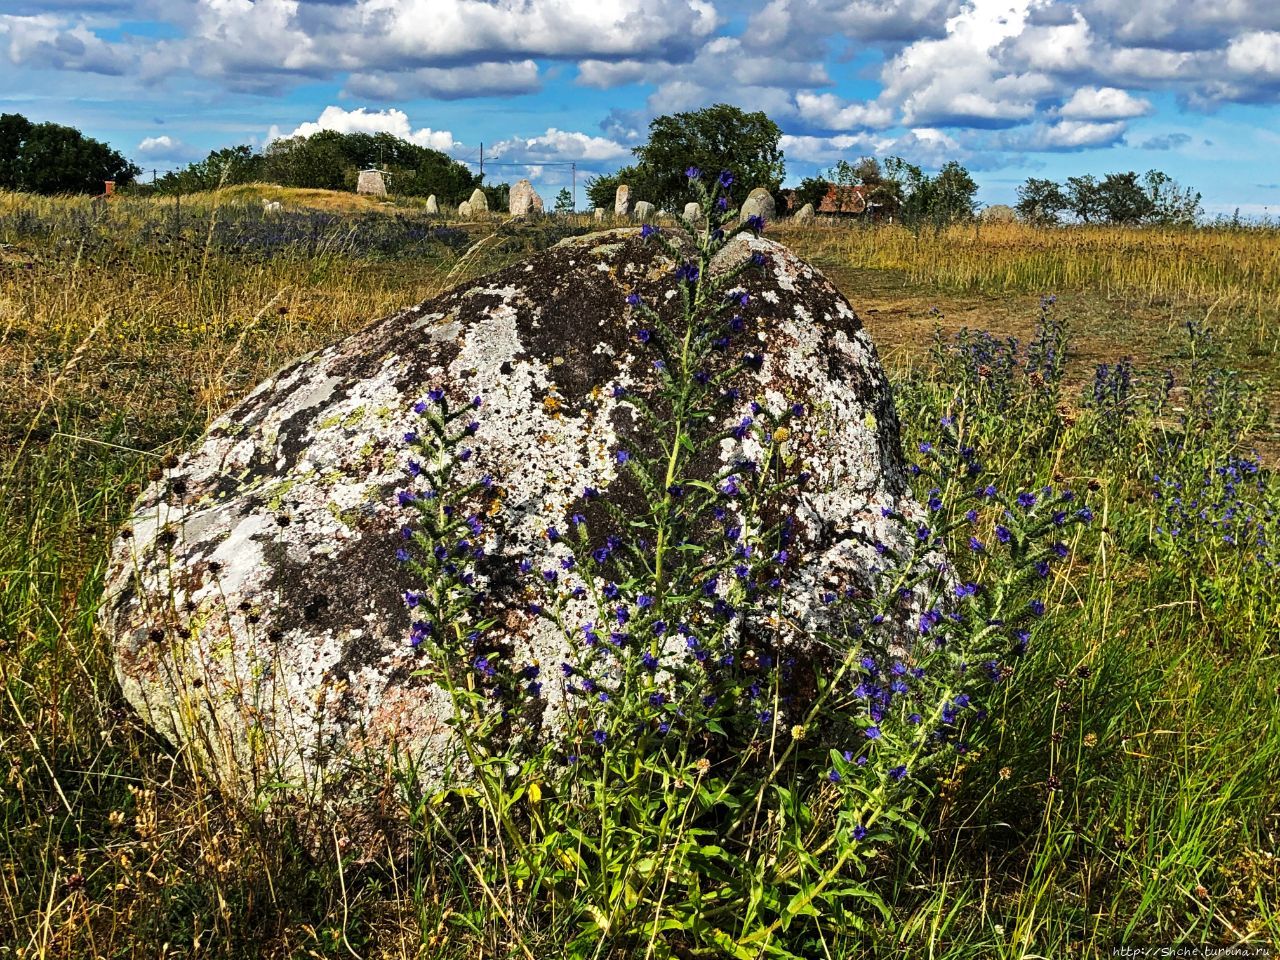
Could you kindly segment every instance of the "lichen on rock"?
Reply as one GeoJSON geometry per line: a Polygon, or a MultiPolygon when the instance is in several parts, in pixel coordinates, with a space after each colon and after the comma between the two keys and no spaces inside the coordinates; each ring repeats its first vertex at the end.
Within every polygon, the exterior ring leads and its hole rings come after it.
{"type": "MultiPolygon", "coordinates": [[[[480,398],[484,407],[465,477],[492,476],[501,489],[502,513],[495,521],[495,556],[554,558],[547,527],[562,526],[584,487],[594,487],[624,506],[636,497],[611,455],[621,446],[645,443],[626,395],[614,396],[613,385],[644,395],[655,374],[635,339],[638,325],[625,298],[633,292],[674,318],[670,258],[660,247],[628,228],[574,238],[498,273],[392,315],[276,373],[212,425],[200,444],[144,491],[111,555],[101,623],[114,639],[117,673],[127,698],[157,731],[200,755],[229,790],[251,798],[270,783],[307,793],[335,810],[366,809],[392,765],[411,765],[423,783],[440,780],[455,756],[447,695],[420,675],[421,657],[408,641],[411,615],[402,600],[414,579],[396,560],[404,519],[397,502],[411,455],[403,439],[419,421],[410,408],[431,389],[442,389],[455,406],[480,398]]],[[[864,587],[877,560],[872,542],[900,543],[903,529],[886,515],[922,516],[906,483],[890,389],[872,344],[848,303],[819,272],[776,243],[742,234],[722,251],[712,269],[727,270],[758,253],[766,265],[743,275],[743,344],[764,357],[757,371],[745,371],[740,408],[726,412],[726,425],[746,415],[753,400],[774,408],[801,402],[807,411],[786,442],[815,475],[799,504],[801,566],[784,604],[799,637],[819,614],[822,591],[864,587]]],[[[504,626],[511,646],[524,661],[555,665],[567,656],[565,637],[543,620],[512,612],[504,626]]],[[[563,693],[548,674],[546,723],[559,723],[563,693]]],[[[753,455],[750,438],[722,443],[722,463],[753,455]]],[[[518,589],[496,576],[491,590],[518,589]]]]}

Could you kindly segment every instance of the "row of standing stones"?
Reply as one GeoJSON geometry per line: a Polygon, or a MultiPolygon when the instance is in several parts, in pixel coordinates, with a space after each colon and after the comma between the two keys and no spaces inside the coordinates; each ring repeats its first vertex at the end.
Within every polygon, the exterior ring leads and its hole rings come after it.
{"type": "MultiPolygon", "coordinates": [[[[547,529],[565,526],[586,486],[622,503],[642,495],[612,452],[646,443],[631,396],[652,395],[658,374],[637,335],[640,324],[627,296],[637,293],[669,323],[680,322],[671,251],[631,226],[568,239],[515,265],[389,316],[280,370],[212,424],[200,442],[144,490],[111,550],[99,623],[113,643],[115,669],[123,693],[145,722],[171,743],[199,758],[227,795],[253,802],[269,790],[307,799],[304,835],[331,838],[335,823],[366,851],[405,838],[395,771],[412,767],[424,788],[441,781],[456,750],[449,696],[419,673],[423,656],[409,642],[412,618],[403,594],[420,586],[396,558],[405,516],[396,498],[407,482],[411,454],[402,438],[419,423],[411,408],[431,390],[442,389],[453,407],[484,399],[473,455],[460,466],[460,484],[492,477],[500,486],[504,508],[490,527],[489,552],[503,570],[530,559],[535,570],[557,566],[565,546],[548,542],[547,529]]],[[[735,345],[764,355],[758,368],[738,364],[732,351],[721,360],[742,396],[723,415],[727,429],[750,414],[753,401],[777,408],[801,402],[808,412],[787,442],[814,475],[798,511],[800,564],[785,598],[798,629],[796,657],[821,671],[830,653],[804,647],[803,636],[820,630],[825,590],[870,588],[876,541],[907,549],[891,511],[917,525],[924,516],[908,485],[889,385],[873,345],[847,301],[822,274],[783,246],[748,233],[740,233],[717,255],[710,272],[731,271],[758,253],[765,266],[741,274],[743,330],[735,345]]],[[[566,728],[573,706],[555,665],[571,658],[574,639],[524,610],[516,577],[494,576],[489,589],[513,594],[503,632],[514,658],[544,665],[542,725],[549,737],[566,728]]],[[[705,480],[755,452],[749,438],[721,444],[720,461],[699,465],[705,480]]],[[[692,239],[673,229],[669,237],[682,257],[692,255],[692,239]]]]}
{"type": "MultiPolygon", "coordinates": [[[[536,217],[544,214],[544,203],[528,179],[522,179],[510,188],[508,207],[510,216],[524,218],[536,217]]],[[[640,223],[651,223],[660,213],[651,202],[640,200],[632,206],[629,187],[624,184],[617,188],[613,213],[616,218],[631,218],[640,223]]],[[[755,188],[740,208],[740,220],[744,221],[751,216],[758,216],[769,223],[775,219],[776,207],[772,194],[766,188],[755,188]]],[[[461,203],[458,209],[459,216],[465,218],[483,215],[489,211],[488,201],[484,192],[477,187],[468,200],[461,203]]],[[[700,220],[703,214],[700,203],[689,202],[682,211],[684,219],[691,222],[700,220]]],[[[795,221],[805,223],[815,220],[815,212],[812,203],[806,203],[794,216],[795,221]]],[[[426,214],[440,214],[437,198],[433,195],[426,200],[425,210],[426,214]]],[[[598,207],[594,211],[595,220],[602,221],[606,218],[606,209],[598,207]]]]}

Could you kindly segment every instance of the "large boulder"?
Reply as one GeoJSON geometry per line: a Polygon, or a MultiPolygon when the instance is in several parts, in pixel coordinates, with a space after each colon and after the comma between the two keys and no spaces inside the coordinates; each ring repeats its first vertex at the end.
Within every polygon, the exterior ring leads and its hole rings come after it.
{"type": "Polygon", "coordinates": [[[469,200],[469,209],[472,215],[482,214],[488,212],[488,202],[486,194],[478,187],[473,190],[469,200]]]}
{"type": "Polygon", "coordinates": [[[614,215],[617,217],[624,217],[628,216],[630,209],[630,194],[628,185],[623,184],[616,187],[615,196],[614,215]]]}
{"type": "Polygon", "coordinates": [[[771,193],[763,187],[758,187],[752,190],[742,205],[740,211],[740,219],[744,221],[751,216],[759,216],[767,222],[772,221],[775,216],[775,201],[771,193]]]}
{"type": "Polygon", "coordinates": [[[424,208],[424,212],[429,215],[437,215],[440,213],[437,197],[433,194],[427,198],[424,208]]]}
{"type": "Polygon", "coordinates": [[[812,203],[805,203],[795,215],[794,219],[798,223],[812,223],[815,219],[815,210],[812,203]]]}
{"type": "Polygon", "coordinates": [[[509,214],[514,217],[527,217],[536,215],[542,211],[541,199],[535,191],[529,179],[521,179],[511,187],[509,194],[509,214]]]}
{"type": "Polygon", "coordinates": [[[462,201],[458,207],[458,215],[462,218],[470,218],[472,215],[472,209],[469,201],[462,201]]]}
{"type": "MultiPolygon", "coordinates": [[[[514,560],[531,556],[535,571],[556,563],[547,527],[565,528],[585,486],[625,504],[640,495],[630,474],[621,474],[611,452],[643,443],[632,406],[612,385],[643,395],[653,388],[655,374],[626,296],[636,292],[671,322],[678,318],[670,254],[631,227],[567,240],[524,262],[383,319],[280,370],[212,424],[202,441],[146,488],[111,552],[99,622],[113,640],[118,681],[132,706],[164,737],[202,757],[228,791],[248,798],[287,785],[319,799],[361,836],[393,793],[391,767],[413,765],[424,782],[438,780],[454,749],[449,698],[416,671],[424,661],[409,639],[412,616],[401,598],[420,583],[396,561],[407,513],[397,500],[413,456],[403,438],[421,422],[411,408],[435,388],[456,408],[482,397],[473,456],[461,466],[459,484],[490,476],[500,485],[503,509],[491,523],[492,593],[520,596],[514,560]]],[[[823,614],[821,593],[869,587],[877,541],[901,546],[911,537],[885,515],[896,510],[916,524],[924,516],[909,492],[888,383],[870,340],[846,300],[822,274],[776,243],[742,233],[721,253],[713,269],[728,271],[755,253],[764,265],[741,275],[750,299],[740,310],[745,326],[720,364],[735,368],[740,393],[722,413],[728,427],[751,415],[750,404],[806,405],[786,444],[814,473],[798,513],[797,570],[785,599],[787,619],[803,636],[823,614]],[[738,364],[743,351],[764,351],[758,371],[738,364]]],[[[545,724],[562,718],[559,664],[569,656],[567,638],[515,601],[502,626],[515,658],[544,663],[545,724]]],[[[721,443],[721,462],[759,455],[749,436],[721,443]]],[[[698,469],[720,471],[714,457],[698,469]]]]}
{"type": "Polygon", "coordinates": [[[635,204],[634,217],[637,222],[644,223],[649,223],[655,218],[656,210],[655,205],[647,201],[639,201],[635,204]]]}

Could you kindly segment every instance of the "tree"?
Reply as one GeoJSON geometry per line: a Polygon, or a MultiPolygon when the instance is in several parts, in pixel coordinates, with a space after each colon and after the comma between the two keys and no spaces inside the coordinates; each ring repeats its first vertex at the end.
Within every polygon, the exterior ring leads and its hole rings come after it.
{"type": "Polygon", "coordinates": [[[33,124],[20,114],[0,114],[0,189],[11,190],[18,190],[22,148],[33,124]]]}
{"type": "Polygon", "coordinates": [[[1136,172],[1107,174],[1098,186],[1098,202],[1107,221],[1118,224],[1135,224],[1146,222],[1154,211],[1154,203],[1143,187],[1136,172]]]}
{"type": "Polygon", "coordinates": [[[155,185],[156,190],[163,193],[186,193],[215,189],[219,187],[255,182],[263,179],[264,161],[262,155],[257,153],[247,144],[211,151],[204,160],[192,163],[183,169],[167,173],[156,180],[155,185]]]}
{"type": "Polygon", "coordinates": [[[1164,226],[1192,226],[1202,213],[1200,193],[1180,186],[1177,181],[1160,171],[1150,170],[1144,176],[1145,189],[1151,204],[1149,222],[1164,226]]]}
{"type": "Polygon", "coordinates": [[[562,187],[557,194],[554,205],[554,212],[558,214],[566,214],[573,213],[575,208],[573,196],[568,187],[562,187]]]}
{"type": "Polygon", "coordinates": [[[586,182],[585,190],[589,204],[593,207],[603,208],[607,211],[612,212],[615,200],[616,188],[624,182],[630,185],[634,182],[634,167],[625,167],[611,174],[603,174],[591,177],[586,182]]]}
{"type": "Polygon", "coordinates": [[[1037,178],[1028,178],[1017,190],[1018,201],[1015,208],[1020,218],[1027,223],[1040,226],[1057,223],[1061,213],[1069,207],[1069,201],[1061,186],[1055,181],[1037,178]]]}
{"type": "Polygon", "coordinates": [[[918,166],[896,156],[885,160],[882,182],[874,187],[872,192],[884,202],[893,204],[898,211],[902,223],[917,234],[927,225],[939,230],[950,224],[969,220],[973,217],[977,185],[965,167],[955,161],[948,161],[936,175],[931,177],[918,166]]]}
{"type": "Polygon", "coordinates": [[[781,129],[761,111],[748,113],[728,104],[718,104],[700,110],[656,117],[650,124],[648,141],[633,150],[638,162],[611,176],[594,178],[588,185],[588,194],[596,206],[611,206],[615,188],[620,182],[630,185],[632,200],[647,200],[662,208],[678,209],[691,197],[685,170],[693,166],[712,177],[729,170],[735,181],[730,189],[731,203],[741,202],[754,187],[763,187],[777,194],[786,171],[780,146],[781,129]]]}
{"type": "Polygon", "coordinates": [[[52,123],[33,124],[20,114],[0,115],[0,187],[43,194],[64,193],[102,193],[104,181],[111,180],[122,186],[130,184],[141,171],[121,154],[103,142],[86,137],[76,128],[52,123]]]}
{"type": "Polygon", "coordinates": [[[964,166],[953,160],[946,163],[932,180],[932,194],[929,213],[935,224],[939,226],[972,220],[974,213],[977,184],[964,166]]]}
{"type": "Polygon", "coordinates": [[[1075,177],[1069,177],[1066,182],[1066,191],[1067,209],[1084,223],[1092,223],[1104,217],[1099,182],[1091,175],[1075,177]]]}
{"type": "Polygon", "coordinates": [[[479,184],[480,188],[485,195],[489,211],[505,211],[509,209],[510,201],[510,184],[504,182],[499,184],[479,184]]]}

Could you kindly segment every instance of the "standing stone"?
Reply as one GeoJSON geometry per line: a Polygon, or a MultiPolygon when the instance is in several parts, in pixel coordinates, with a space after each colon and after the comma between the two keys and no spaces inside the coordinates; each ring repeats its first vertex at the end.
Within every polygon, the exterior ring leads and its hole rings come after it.
{"type": "Polygon", "coordinates": [[[489,209],[486,195],[478,186],[473,192],[469,200],[471,215],[477,215],[487,213],[489,209]]]}
{"type": "Polygon", "coordinates": [[[627,184],[618,185],[615,196],[614,216],[619,217],[627,217],[630,211],[630,203],[629,188],[627,184]]]}
{"type": "Polygon", "coordinates": [[[767,223],[775,218],[775,204],[772,194],[763,187],[757,187],[750,192],[740,211],[740,220],[744,222],[750,216],[761,216],[767,223]]]}
{"type": "Polygon", "coordinates": [[[433,194],[428,197],[424,208],[426,213],[430,215],[439,215],[439,206],[436,196],[433,194]]]}
{"type": "Polygon", "coordinates": [[[594,210],[594,219],[597,221],[603,221],[605,214],[604,208],[600,207],[596,207],[594,210]]]}
{"type": "Polygon", "coordinates": [[[541,202],[529,179],[525,178],[518,181],[511,187],[509,195],[509,212],[512,217],[528,217],[541,211],[541,202]]]}
{"type": "Polygon", "coordinates": [[[471,202],[467,201],[463,201],[458,208],[458,214],[460,218],[470,218],[472,214],[471,202]]]}
{"type": "Polygon", "coordinates": [[[701,221],[703,215],[700,203],[696,202],[690,202],[684,207],[683,218],[688,221],[695,222],[701,221]]]}
{"type": "MultiPolygon", "coordinates": [[[[578,641],[530,611],[515,561],[528,557],[535,571],[558,567],[567,548],[547,539],[548,526],[567,529],[586,486],[621,504],[645,502],[634,476],[618,467],[608,451],[640,448],[647,438],[630,396],[648,403],[658,390],[647,353],[634,349],[638,319],[625,301],[633,292],[671,324],[681,317],[671,272],[695,250],[692,240],[674,237],[680,251],[644,241],[629,227],[571,239],[494,274],[389,316],[277,372],[212,424],[199,444],[163,469],[141,495],[109,556],[99,614],[124,696],[158,733],[201,759],[227,794],[252,801],[263,784],[281,784],[326,805],[323,825],[338,823],[360,849],[378,848],[378,831],[408,829],[391,818],[393,764],[414,765],[417,783],[437,784],[459,755],[448,694],[426,676],[424,655],[409,643],[414,611],[405,608],[404,593],[423,586],[397,556],[410,510],[398,503],[400,492],[417,488],[404,435],[422,426],[412,407],[438,389],[456,411],[481,398],[471,456],[456,472],[461,487],[492,477],[502,488],[504,509],[484,521],[485,560],[477,570],[506,612],[502,632],[513,662],[543,664],[545,723],[552,733],[565,723],[566,682],[557,668],[578,641]]],[[[871,341],[844,297],[818,270],[768,239],[741,234],[708,265],[711,275],[733,273],[758,254],[763,267],[736,274],[743,297],[741,343],[768,344],[762,365],[745,367],[734,352],[711,355],[709,374],[731,378],[734,400],[716,413],[727,438],[694,477],[711,484],[741,459],[760,455],[754,434],[732,440],[732,428],[752,415],[752,401],[802,405],[807,414],[788,421],[787,451],[813,471],[794,533],[793,566],[779,593],[779,642],[795,653],[794,685],[781,690],[785,725],[800,721],[812,676],[834,668],[820,638],[830,614],[819,598],[824,591],[874,592],[881,549],[907,554],[925,514],[910,492],[890,387],[871,341]]],[[[566,599],[565,623],[586,623],[588,599],[566,599]]],[[[906,602],[891,615],[912,626],[921,612],[906,602]]]]}
{"type": "Polygon", "coordinates": [[[812,223],[815,219],[815,211],[812,203],[805,203],[796,214],[794,218],[797,223],[812,223]]]}
{"type": "Polygon", "coordinates": [[[536,192],[533,195],[532,205],[534,213],[541,216],[545,211],[544,202],[540,194],[536,192]]]}
{"type": "Polygon", "coordinates": [[[652,203],[645,201],[638,201],[635,205],[635,210],[634,215],[636,220],[641,223],[647,223],[651,222],[655,214],[655,208],[652,203]]]}
{"type": "Polygon", "coordinates": [[[360,171],[357,183],[357,194],[383,198],[387,196],[386,186],[381,172],[377,170],[372,169],[360,171]]]}

